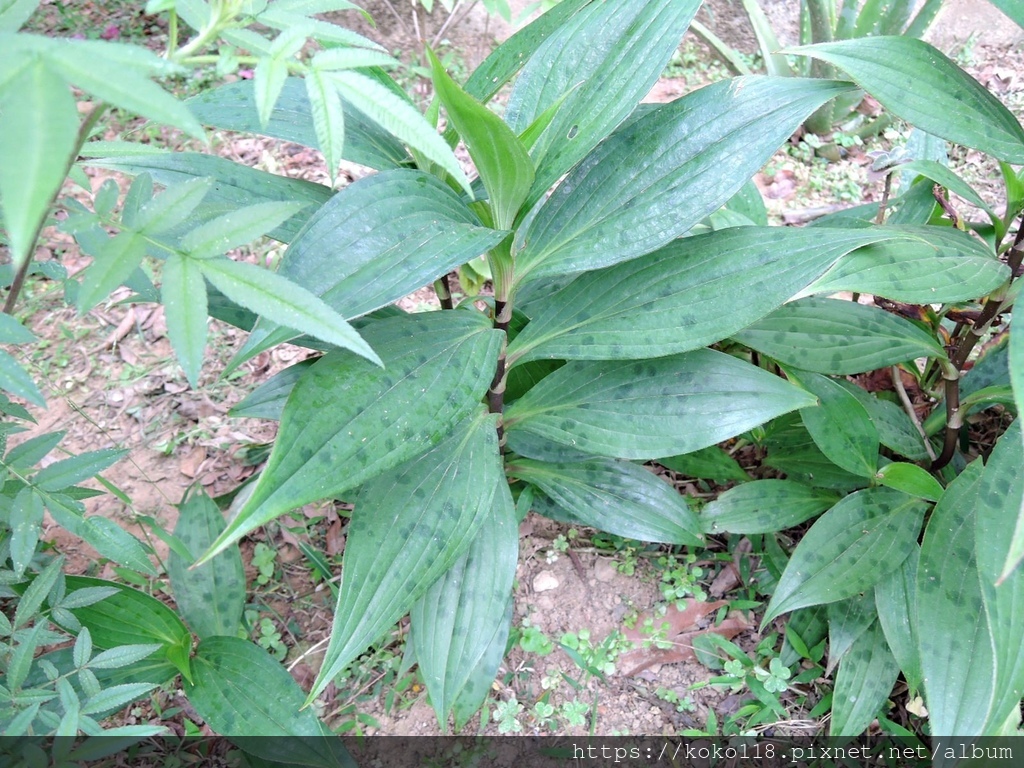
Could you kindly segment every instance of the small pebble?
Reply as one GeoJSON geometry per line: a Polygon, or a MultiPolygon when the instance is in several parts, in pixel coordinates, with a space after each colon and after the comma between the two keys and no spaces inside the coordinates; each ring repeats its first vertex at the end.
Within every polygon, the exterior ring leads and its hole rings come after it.
{"type": "Polygon", "coordinates": [[[598,559],[594,567],[594,575],[597,581],[606,583],[610,582],[615,578],[617,571],[615,562],[607,559],[598,559]]]}
{"type": "Polygon", "coordinates": [[[559,586],[559,582],[555,575],[549,571],[540,571],[534,578],[532,583],[534,592],[542,592],[555,589],[559,586]]]}

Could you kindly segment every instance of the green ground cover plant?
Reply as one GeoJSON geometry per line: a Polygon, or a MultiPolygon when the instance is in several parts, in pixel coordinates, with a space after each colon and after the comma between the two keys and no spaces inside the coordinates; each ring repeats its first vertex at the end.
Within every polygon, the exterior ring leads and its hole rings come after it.
{"type": "MultiPolygon", "coordinates": [[[[24,280],[45,271],[84,313],[125,283],[138,301],[161,301],[176,356],[194,386],[202,367],[210,315],[251,332],[233,365],[287,341],[323,352],[267,381],[233,412],[281,422],[266,468],[232,498],[230,520],[202,490],[186,494],[174,532],[152,529],[172,550],[164,564],[178,611],[136,588],[61,573],[39,541],[43,511],[115,562],[155,575],[152,548],[103,517],[85,516],[78,485],[121,457],[105,450],[35,468],[60,440],[48,435],[7,450],[0,504],[4,600],[16,609],[2,635],[0,721],[11,734],[94,734],[101,705],[176,679],[211,729],[231,736],[329,734],[312,706],[329,684],[406,614],[410,615],[410,648],[441,727],[461,729],[483,705],[509,641],[520,520],[529,512],[643,541],[699,548],[710,537],[751,537],[764,559],[762,627],[780,629],[780,648],[722,648],[723,684],[751,689],[772,713],[799,662],[827,637],[834,677],[829,733],[855,736],[884,714],[897,677],[925,698],[930,736],[1017,733],[1024,676],[1020,603],[1024,533],[1020,408],[1022,337],[1008,333],[1022,256],[1024,129],[1002,104],[936,49],[910,37],[872,37],[795,49],[849,79],[745,76],[712,84],[665,105],[639,105],[677,49],[700,0],[565,0],[505,42],[461,85],[429,54],[436,97],[424,118],[386,72],[396,62],[373,42],[309,14],[346,8],[347,2],[151,2],[149,10],[168,13],[171,44],[164,58],[137,47],[100,41],[61,41],[19,32],[35,3],[0,3],[0,199],[9,258],[0,335],[17,352],[34,339],[14,315],[24,280]],[[771,227],[750,178],[810,115],[859,88],[937,142],[955,142],[1001,161],[1006,199],[990,204],[931,156],[879,159],[878,169],[907,179],[890,200],[837,213],[804,228],[771,227]],[[238,543],[246,535],[301,506],[328,498],[353,503],[330,642],[312,690],[304,691],[265,648],[242,637],[246,584],[238,543]],[[94,139],[92,130],[109,104],[203,138],[207,127],[259,133],[321,149],[332,177],[342,158],[377,171],[339,190],[248,168],[211,155],[94,139]],[[742,480],[716,445],[747,440],[780,477],[743,481],[699,510],[643,463],[696,467],[742,480]],[[253,66],[254,75],[181,102],[152,81],[209,63],[253,66]],[[75,279],[32,255],[55,209],[93,264],[75,279]],[[66,178],[86,185],[79,163],[133,176],[127,194],[106,182],[87,205],[59,197],[66,178]],[[494,292],[453,301],[449,273],[485,254],[494,292]],[[231,250],[266,235],[288,246],[276,272],[229,257],[231,250]],[[438,292],[440,311],[405,314],[393,302],[428,284],[438,292]],[[113,677],[89,675],[93,647],[124,662],[113,677]],[[854,378],[882,370],[892,377],[891,392],[867,391],[854,378]],[[995,407],[997,428],[972,435],[968,417],[995,407]],[[980,223],[961,215],[949,192],[977,205],[980,223]],[[467,175],[451,151],[461,140],[475,169],[467,175]],[[486,105],[511,82],[502,118],[486,105]],[[70,87],[93,100],[81,119],[70,87]],[[71,634],[75,647],[36,655],[71,634]]],[[[6,440],[44,399],[13,353],[0,357],[6,440]]],[[[325,738],[260,752],[263,760],[317,764],[347,759],[325,738]]],[[[272,749],[240,738],[241,749],[272,749]]]]}

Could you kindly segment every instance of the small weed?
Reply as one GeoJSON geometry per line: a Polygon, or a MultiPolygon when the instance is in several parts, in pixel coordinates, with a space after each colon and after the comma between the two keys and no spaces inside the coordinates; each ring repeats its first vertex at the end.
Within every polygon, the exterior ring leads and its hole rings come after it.
{"type": "Polygon", "coordinates": [[[676,690],[663,687],[658,687],[654,694],[660,699],[674,706],[676,711],[680,713],[695,711],[696,705],[691,697],[681,695],[676,690]]]}
{"type": "Polygon", "coordinates": [[[591,707],[588,704],[578,699],[574,699],[570,701],[563,702],[559,710],[560,714],[570,726],[577,727],[583,727],[586,722],[586,716],[591,707]]]}
{"type": "Polygon", "coordinates": [[[256,582],[261,586],[269,583],[274,576],[276,566],[277,552],[262,542],[258,542],[255,546],[252,557],[252,564],[258,571],[256,582]]]}
{"type": "Polygon", "coordinates": [[[554,649],[554,645],[550,639],[538,628],[529,624],[528,620],[524,619],[524,623],[520,633],[519,644],[520,648],[528,653],[532,653],[541,656],[549,655],[554,649]]]}
{"type": "Polygon", "coordinates": [[[657,567],[662,569],[660,590],[663,597],[667,602],[674,602],[681,609],[681,600],[691,596],[702,602],[707,600],[707,594],[699,582],[704,576],[703,568],[695,566],[698,556],[692,552],[685,555],[668,555],[660,557],[656,560],[657,567]]]}
{"type": "Polygon", "coordinates": [[[254,627],[256,635],[255,639],[256,643],[265,649],[276,659],[283,661],[289,651],[283,642],[281,632],[271,618],[265,616],[260,618],[256,611],[249,610],[245,612],[245,619],[247,624],[254,627]]]}
{"type": "Polygon", "coordinates": [[[515,695],[514,693],[508,701],[499,702],[492,714],[492,718],[498,725],[498,729],[501,734],[517,733],[523,731],[523,726],[520,719],[524,711],[523,705],[519,703],[515,695]]]}

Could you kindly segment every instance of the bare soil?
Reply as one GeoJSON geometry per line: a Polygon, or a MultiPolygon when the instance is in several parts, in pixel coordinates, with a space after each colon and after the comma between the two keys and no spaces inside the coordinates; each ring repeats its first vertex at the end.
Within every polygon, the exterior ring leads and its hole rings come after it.
{"type": "MultiPolygon", "coordinates": [[[[73,453],[112,447],[130,448],[130,456],[103,474],[133,500],[128,506],[109,495],[87,501],[89,513],[110,516],[142,536],[136,516],[150,516],[169,530],[176,524],[176,505],[187,487],[197,482],[214,495],[230,491],[256,470],[245,462],[245,451],[273,439],[274,423],[230,418],[228,409],[272,373],[304,357],[308,351],[287,345],[253,359],[227,380],[219,378],[228,359],[243,342],[245,334],[212,320],[208,371],[199,390],[190,389],[172,353],[160,307],[118,304],[119,295],[81,320],[58,302],[52,284],[33,283],[23,304],[26,324],[45,341],[29,363],[34,376],[45,386],[50,403],[36,427],[21,438],[56,429],[68,431],[62,447],[73,453]]],[[[742,698],[714,688],[688,689],[713,674],[694,661],[653,665],[628,678],[618,670],[604,682],[585,672],[561,650],[542,656],[516,648],[506,657],[493,695],[505,701],[514,695],[528,710],[546,694],[552,705],[576,699],[589,704],[586,726],[557,725],[561,733],[677,735],[681,729],[702,727],[711,709],[722,719],[739,707],[742,698]],[[682,711],[666,700],[664,690],[693,701],[691,711],[682,711]],[[544,682],[561,676],[561,682],[549,692],[544,682]]],[[[570,555],[553,551],[552,541],[567,528],[531,515],[521,529],[515,625],[528,621],[556,641],[563,633],[589,630],[595,646],[637,614],[651,611],[662,599],[653,570],[642,565],[632,577],[618,571],[617,559],[588,547],[570,555]]],[[[1024,91],[1021,31],[982,0],[951,0],[930,38],[951,54],[969,49],[968,68],[1020,114],[1024,91]]],[[[277,614],[296,679],[308,687],[320,658],[309,650],[329,632],[330,608],[303,562],[293,534],[275,526],[262,535],[278,549],[283,585],[268,598],[277,614]]],[[[324,711],[337,713],[349,702],[370,718],[364,732],[399,735],[433,735],[441,731],[421,689],[412,688],[388,709],[383,694],[367,695],[365,689],[336,691],[324,711]]],[[[316,153],[259,139],[231,140],[227,136],[219,151],[284,173],[322,180],[325,175],[316,153]]],[[[818,197],[806,194],[807,173],[784,154],[758,179],[775,213],[831,199],[826,189],[818,197]]],[[[445,36],[472,68],[512,28],[477,11],[445,36]]],[[[710,0],[701,17],[732,45],[753,52],[753,39],[737,0],[710,0]]],[[[111,577],[110,565],[99,566],[96,554],[51,524],[46,535],[69,558],[72,571],[111,577]]],[[[387,41],[392,49],[410,49],[410,33],[379,4],[369,3],[380,28],[363,30],[387,41]]],[[[834,175],[857,177],[862,199],[873,199],[878,185],[867,176],[865,154],[851,153],[834,175]]],[[[343,535],[342,519],[318,506],[306,515],[326,529],[327,552],[337,557],[343,535]]],[[[774,0],[765,5],[786,43],[793,39],[795,0],[774,0]]],[[[54,234],[51,253],[74,273],[88,263],[67,239],[54,234]]],[[[649,98],[665,102],[693,88],[689,80],[662,81],[649,98]]],[[[987,170],[968,152],[958,160],[975,175],[984,195],[987,170]]],[[[753,647],[761,636],[749,625],[735,639],[745,647],[753,647]]],[[[497,723],[473,721],[467,732],[497,733],[497,723]]],[[[550,726],[523,716],[525,732],[546,732],[550,726]]],[[[424,293],[406,300],[406,308],[418,308],[431,299],[424,293]]],[[[797,719],[782,726],[798,732],[810,725],[797,719]]],[[[512,0],[514,17],[523,11],[525,0],[512,0]]],[[[335,724],[354,715],[336,716],[335,724]]]]}

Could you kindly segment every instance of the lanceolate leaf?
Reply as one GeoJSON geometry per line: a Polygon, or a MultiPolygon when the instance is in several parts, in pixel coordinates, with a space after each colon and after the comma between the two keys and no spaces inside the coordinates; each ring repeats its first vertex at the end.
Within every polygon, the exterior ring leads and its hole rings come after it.
{"type": "Polygon", "coordinates": [[[345,134],[344,111],[340,95],[332,82],[319,71],[311,70],[305,79],[312,122],[316,133],[317,145],[323,154],[332,183],[344,150],[345,134]]]}
{"type": "MultiPolygon", "coordinates": [[[[499,483],[505,483],[493,418],[484,416],[479,405],[480,411],[462,423],[447,440],[419,457],[364,485],[357,498],[346,543],[342,582],[329,644],[320,673],[308,700],[312,700],[340,672],[414,605],[471,545],[486,516],[492,513],[493,502],[499,483]]],[[[503,524],[515,526],[507,519],[503,524]]]]}
{"type": "Polygon", "coordinates": [[[929,501],[938,501],[943,492],[943,487],[932,475],[917,465],[904,462],[893,462],[881,468],[876,475],[876,479],[883,485],[893,488],[929,501]]]}
{"type": "Polygon", "coordinates": [[[506,410],[506,428],[520,430],[581,450],[615,458],[649,459],[697,450],[728,439],[781,414],[814,403],[812,396],[757,368],[722,353],[706,349],[646,361],[571,362],[547,376],[506,410]]]}
{"type": "Polygon", "coordinates": [[[478,531],[469,548],[412,608],[410,618],[416,658],[432,704],[442,728],[446,729],[449,714],[459,697],[469,698],[465,705],[475,712],[483,702],[494,679],[500,659],[488,659],[488,650],[493,643],[492,628],[507,638],[509,623],[506,615],[516,570],[518,547],[518,528],[514,504],[506,483],[498,482],[491,511],[478,531]]]}
{"type": "Polygon", "coordinates": [[[225,527],[225,521],[217,505],[202,489],[191,491],[178,508],[179,516],[174,533],[193,556],[187,561],[173,551],[169,555],[167,567],[173,595],[180,612],[195,634],[202,638],[214,635],[232,636],[237,633],[245,604],[246,583],[241,554],[237,547],[228,549],[202,566],[189,570],[191,563],[210,546],[225,527]]]}
{"type": "Polygon", "coordinates": [[[783,613],[802,607],[829,603],[851,597],[871,587],[885,576],[899,567],[916,542],[927,503],[889,488],[871,488],[847,496],[815,522],[798,544],[781,578],[763,619],[764,625],[783,613]]]}
{"type": "Polygon", "coordinates": [[[46,400],[30,376],[21,366],[16,359],[4,351],[0,349],[0,389],[23,398],[40,407],[46,408],[46,400]]]}
{"type": "Polygon", "coordinates": [[[354,105],[376,123],[449,173],[472,198],[472,193],[468,180],[445,141],[407,101],[403,100],[381,83],[363,74],[352,71],[340,71],[323,75],[332,80],[343,98],[354,105]]]}
{"type": "Polygon", "coordinates": [[[192,136],[205,141],[203,128],[183,103],[148,79],[149,73],[165,68],[167,64],[154,54],[139,47],[97,43],[92,41],[54,40],[45,55],[47,63],[69,83],[85,91],[98,99],[162,124],[179,128],[192,136]]]}
{"type": "Polygon", "coordinates": [[[540,46],[523,69],[510,96],[505,119],[518,135],[552,104],[575,87],[530,153],[538,167],[532,198],[537,200],[557,179],[580,160],[624,119],[658,79],[700,4],[699,0],[608,0],[588,4],[568,20],[540,46]]]}
{"type": "MultiPolygon", "coordinates": [[[[233,131],[261,134],[310,147],[322,147],[313,123],[312,110],[306,84],[301,78],[288,78],[266,126],[260,126],[255,107],[254,86],[252,80],[242,80],[209,90],[189,99],[187,103],[194,115],[204,124],[233,131]]],[[[355,163],[379,170],[393,169],[408,161],[408,153],[400,142],[368,119],[343,99],[344,142],[339,156],[355,163]]]]}
{"type": "Polygon", "coordinates": [[[207,258],[225,253],[235,248],[249,243],[268,232],[274,230],[307,205],[301,201],[287,202],[274,202],[260,203],[220,216],[190,230],[181,240],[181,247],[194,258],[207,258]]]}
{"type": "Polygon", "coordinates": [[[106,298],[109,294],[131,276],[142,262],[146,252],[146,243],[144,238],[135,232],[123,231],[105,242],[103,248],[92,251],[93,261],[86,271],[85,276],[78,293],[77,302],[79,313],[84,313],[106,298]]]}
{"type": "Polygon", "coordinates": [[[85,453],[58,461],[40,470],[33,478],[33,484],[44,491],[59,491],[77,483],[89,479],[118,461],[126,454],[128,450],[104,449],[85,453]]]}
{"type": "Polygon", "coordinates": [[[845,253],[886,236],[885,230],[857,229],[831,229],[820,237],[815,229],[741,227],[678,240],[653,253],[613,266],[582,275],[560,290],[530,304],[531,322],[509,346],[510,363],[540,358],[565,359],[631,359],[655,357],[691,350],[721,340],[770,313],[812,282],[845,253]]]}
{"type": "Polygon", "coordinates": [[[245,206],[267,201],[308,201],[311,205],[268,234],[284,242],[290,241],[305,222],[333,193],[330,188],[299,179],[293,179],[247,167],[217,156],[184,152],[176,152],[123,158],[104,158],[90,161],[90,164],[132,174],[148,173],[157,183],[167,186],[197,178],[211,178],[215,183],[197,210],[194,221],[207,221],[219,215],[235,211],[245,206]]]}
{"type": "Polygon", "coordinates": [[[16,267],[31,257],[36,233],[48,214],[50,204],[63,182],[75,145],[79,122],[74,100],[66,84],[46,67],[41,60],[37,60],[4,86],[0,118],[0,197],[2,201],[3,227],[7,233],[11,259],[16,267]]]}
{"type": "Polygon", "coordinates": [[[1024,571],[1018,566],[1024,554],[1021,550],[1020,518],[1024,489],[1024,475],[1021,471],[1024,455],[1018,418],[999,439],[990,457],[979,485],[975,509],[976,519],[975,549],[982,593],[995,653],[995,696],[986,727],[989,732],[1003,724],[1024,695],[1024,653],[1020,640],[1024,632],[1024,571]]]}
{"type": "Polygon", "coordinates": [[[205,638],[200,644],[193,660],[194,684],[184,686],[189,701],[214,731],[233,737],[262,737],[257,739],[232,738],[242,749],[260,758],[304,766],[342,766],[349,768],[355,765],[337,737],[332,735],[310,708],[302,709],[304,696],[302,690],[288,672],[263,649],[251,642],[235,637],[218,637],[205,638]]]}
{"type": "Polygon", "coordinates": [[[974,507],[983,470],[981,461],[974,461],[950,484],[931,515],[922,544],[917,579],[917,628],[925,696],[933,736],[954,736],[981,733],[994,698],[995,660],[975,555],[975,524],[974,507]]]}
{"type": "Polygon", "coordinates": [[[874,593],[879,621],[887,642],[912,692],[919,691],[922,682],[917,603],[917,578],[920,556],[920,547],[915,547],[900,567],[875,585],[874,593]]]}
{"type": "MultiPolygon", "coordinates": [[[[442,182],[420,171],[403,170],[380,173],[352,184],[336,195],[313,216],[303,233],[291,244],[277,273],[320,297],[323,301],[347,318],[356,318],[400,298],[497,245],[507,234],[483,227],[473,212],[442,182]]],[[[287,329],[278,329],[263,321],[257,327],[243,354],[248,357],[296,335],[287,329]]]]}
{"type": "Polygon", "coordinates": [[[929,458],[921,436],[902,407],[896,403],[876,397],[855,384],[842,378],[835,381],[857,398],[867,411],[878,432],[880,443],[898,454],[912,461],[922,461],[929,458]]]}
{"type": "Polygon", "coordinates": [[[793,379],[819,398],[819,405],[801,410],[802,421],[815,443],[833,463],[854,474],[866,477],[873,477],[877,468],[879,443],[878,433],[868,413],[857,398],[836,382],[824,376],[801,372],[793,379]]]}
{"type": "Polygon", "coordinates": [[[767,479],[746,483],[724,492],[702,509],[700,517],[703,528],[708,533],[726,532],[748,534],[770,533],[792,527],[830,508],[840,498],[835,494],[824,489],[813,488],[791,480],[767,479]]]}
{"type": "Polygon", "coordinates": [[[887,110],[931,134],[984,152],[1002,160],[1016,164],[1024,163],[1024,130],[1010,111],[994,96],[947,57],[928,43],[903,36],[863,38],[804,47],[788,51],[824,60],[840,68],[881,103],[887,110]]]}
{"type": "Polygon", "coordinates": [[[431,65],[434,86],[455,128],[460,134],[477,168],[488,195],[495,228],[510,229],[531,188],[534,178],[533,162],[519,139],[503,120],[465,92],[450,78],[432,51],[427,50],[431,65]]]}
{"type": "Polygon", "coordinates": [[[161,296],[165,309],[168,331],[171,343],[191,385],[197,386],[207,338],[207,325],[208,319],[206,287],[199,261],[173,253],[165,262],[162,274],[161,296]]]}
{"type": "Polygon", "coordinates": [[[571,17],[594,0],[563,0],[502,43],[474,71],[465,85],[465,91],[485,104],[527,63],[543,42],[553,34],[571,17]]]}
{"type": "Polygon", "coordinates": [[[951,302],[972,300],[987,294],[1002,284],[1009,276],[1009,270],[983,242],[958,230],[931,226],[903,229],[909,234],[920,234],[923,241],[904,241],[871,245],[853,252],[843,258],[803,293],[831,294],[840,291],[855,291],[911,303],[951,302]]]}
{"type": "Polygon", "coordinates": [[[732,481],[749,482],[751,478],[747,473],[731,455],[720,447],[712,446],[698,451],[657,459],[658,463],[671,470],[689,477],[711,479],[721,483],[732,481]]]}
{"type": "Polygon", "coordinates": [[[698,545],[702,539],[699,522],[684,498],[676,489],[647,470],[630,462],[612,459],[595,459],[579,463],[551,463],[517,458],[509,467],[510,473],[540,489],[574,522],[633,539],[677,544],[698,545]]]}
{"type": "Polygon", "coordinates": [[[766,317],[734,335],[734,339],[787,365],[816,373],[846,375],[871,370],[925,356],[946,357],[945,351],[935,338],[909,321],[880,309],[843,300],[806,298],[785,305],[766,317]]]}
{"type": "MultiPolygon", "coordinates": [[[[537,276],[580,272],[631,259],[665,245],[726,203],[815,109],[848,87],[844,84],[821,80],[753,77],[719,82],[655,109],[624,127],[603,142],[566,178],[517,236],[517,274],[537,276]]],[[[548,131],[565,122],[559,119],[574,98],[572,94],[548,131]]]]}
{"type": "Polygon", "coordinates": [[[855,641],[841,662],[836,677],[829,734],[833,737],[859,735],[865,731],[892,691],[900,670],[878,622],[874,621],[855,641]]]}
{"type": "Polygon", "coordinates": [[[196,261],[203,275],[231,300],[271,320],[342,348],[350,350],[372,362],[380,363],[376,353],[343,318],[319,298],[278,274],[254,265],[225,258],[196,261]]]}
{"type": "Polygon", "coordinates": [[[35,554],[39,540],[44,513],[43,500],[33,488],[26,486],[20,490],[10,504],[9,520],[10,532],[9,547],[10,557],[15,575],[20,578],[35,554]]]}
{"type": "Polygon", "coordinates": [[[485,317],[472,311],[454,311],[398,317],[372,324],[365,331],[366,339],[379,352],[384,369],[346,352],[330,353],[319,360],[296,384],[283,413],[278,437],[268,464],[248,501],[205,557],[213,555],[249,531],[298,506],[352,489],[435,446],[478,406],[493,376],[502,334],[491,329],[485,317]]]}
{"type": "Polygon", "coordinates": [[[875,604],[873,590],[869,590],[841,601],[828,604],[826,610],[829,626],[829,649],[826,670],[826,675],[830,675],[835,667],[847,654],[859,636],[865,632],[875,621],[875,604]]]}
{"type": "Polygon", "coordinates": [[[315,363],[316,359],[307,359],[284,369],[253,390],[241,401],[231,408],[229,415],[236,418],[258,418],[279,420],[288,397],[292,389],[309,367],[315,363]]]}

